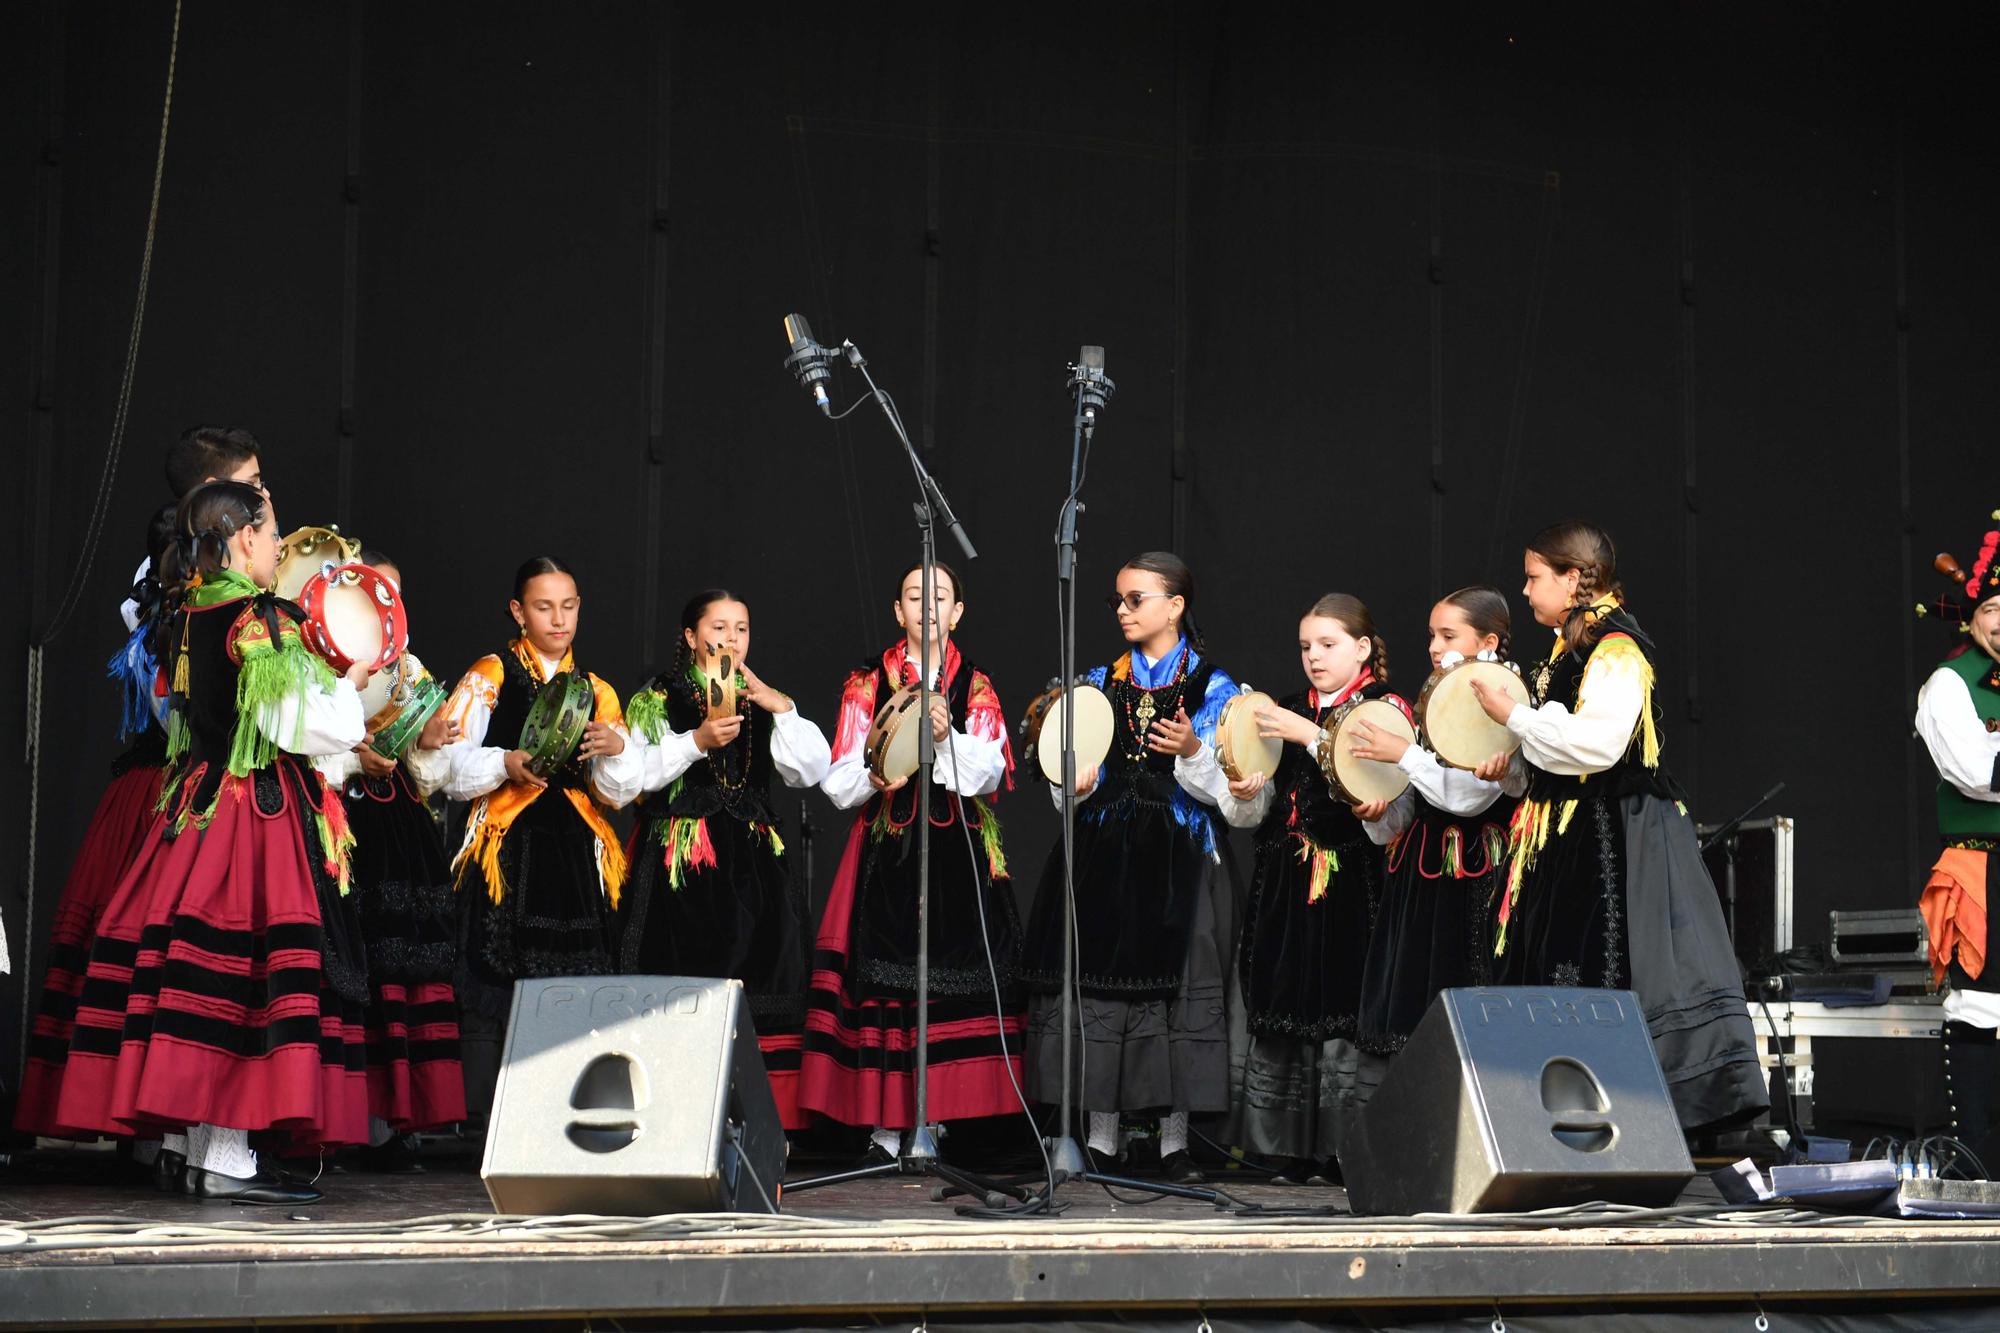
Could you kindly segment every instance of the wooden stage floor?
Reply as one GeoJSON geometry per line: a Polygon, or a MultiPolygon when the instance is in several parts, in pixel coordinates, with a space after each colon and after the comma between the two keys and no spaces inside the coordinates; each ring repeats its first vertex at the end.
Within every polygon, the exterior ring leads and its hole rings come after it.
{"type": "Polygon", "coordinates": [[[27,1155],[0,1172],[0,1328],[266,1323],[337,1326],[521,1320],[552,1328],[920,1326],[958,1322],[1169,1321],[1162,1328],[1307,1317],[1320,1324],[1422,1317],[1449,1321],[1421,1327],[1487,1327],[1497,1313],[1560,1328],[1566,1312],[1598,1319],[1623,1311],[1646,1328],[1738,1311],[1745,1329],[1764,1310],[1776,1329],[1834,1326],[1785,1320],[1934,1310],[1941,1323],[1897,1327],[2000,1327],[2000,1226],[1965,1222],[1909,1222],[1728,1210],[1703,1176],[1665,1216],[1464,1220],[1353,1219],[1339,1188],[1279,1188],[1218,1171],[1216,1180],[1245,1206],[1225,1209],[1187,1200],[1117,1201],[1096,1185],[1065,1184],[1061,1218],[970,1219],[932,1198],[929,1180],[893,1176],[787,1195],[779,1218],[720,1217],[496,1224],[470,1154],[435,1153],[423,1175],[328,1174],[322,1203],[294,1210],[198,1204],[145,1189],[100,1154],[27,1155]],[[61,1217],[94,1219],[59,1235],[45,1224],[61,1217]]]}

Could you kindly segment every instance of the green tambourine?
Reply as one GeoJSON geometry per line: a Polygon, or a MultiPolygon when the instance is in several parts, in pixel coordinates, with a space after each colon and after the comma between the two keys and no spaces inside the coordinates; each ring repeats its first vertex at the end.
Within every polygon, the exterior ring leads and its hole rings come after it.
{"type": "Polygon", "coordinates": [[[586,726],[594,717],[596,696],[588,674],[563,672],[553,677],[542,689],[531,707],[520,737],[519,748],[529,754],[528,768],[545,779],[572,760],[586,726]]]}
{"type": "Polygon", "coordinates": [[[400,759],[415,742],[426,724],[446,702],[449,694],[426,672],[421,672],[412,680],[400,680],[391,688],[390,705],[400,710],[376,727],[373,748],[385,758],[400,759]]]}

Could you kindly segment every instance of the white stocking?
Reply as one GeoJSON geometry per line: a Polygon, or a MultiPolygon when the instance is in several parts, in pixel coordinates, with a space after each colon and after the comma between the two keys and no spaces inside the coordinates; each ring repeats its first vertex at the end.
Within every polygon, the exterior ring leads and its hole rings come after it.
{"type": "Polygon", "coordinates": [[[1174,1112],[1160,1120],[1159,1152],[1162,1158],[1188,1149],[1188,1112],[1174,1112]]]}
{"type": "Polygon", "coordinates": [[[257,1175],[256,1154],[249,1148],[247,1131],[206,1124],[196,1124],[188,1129],[188,1165],[218,1174],[239,1179],[257,1175]]]}
{"type": "Polygon", "coordinates": [[[1088,1112],[1088,1146],[1093,1152],[1107,1156],[1115,1156],[1118,1146],[1119,1112],[1088,1112]]]}

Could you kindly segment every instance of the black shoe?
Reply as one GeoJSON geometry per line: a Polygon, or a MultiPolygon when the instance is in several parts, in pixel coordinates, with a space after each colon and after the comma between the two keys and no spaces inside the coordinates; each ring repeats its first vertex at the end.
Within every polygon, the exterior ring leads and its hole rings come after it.
{"type": "Polygon", "coordinates": [[[871,1140],[868,1147],[859,1160],[856,1169],[867,1169],[896,1163],[900,1160],[898,1155],[890,1152],[879,1143],[871,1140]]]}
{"type": "Polygon", "coordinates": [[[157,1153],[152,1168],[152,1180],[154,1187],[162,1193],[181,1194],[186,1192],[186,1160],[185,1155],[162,1148],[157,1153]]]}
{"type": "Polygon", "coordinates": [[[424,1173],[426,1169],[420,1159],[420,1144],[415,1135],[395,1135],[381,1144],[362,1148],[357,1154],[361,1166],[367,1171],[383,1174],[403,1174],[424,1173]]]}
{"type": "Polygon", "coordinates": [[[1325,1161],[1316,1164],[1306,1182],[1309,1186],[1320,1187],[1337,1187],[1344,1183],[1343,1175],[1337,1160],[1330,1158],[1325,1161]]]}
{"type": "Polygon", "coordinates": [[[1159,1164],[1162,1175],[1168,1182],[1179,1185],[1197,1185],[1206,1182],[1206,1177],[1186,1150],[1178,1150],[1162,1157],[1159,1164]]]}
{"type": "Polygon", "coordinates": [[[187,1170],[187,1194],[200,1201],[271,1205],[299,1205],[315,1203],[323,1198],[321,1192],[310,1186],[269,1171],[261,1171],[253,1177],[239,1178],[190,1166],[187,1170]]]}
{"type": "Polygon", "coordinates": [[[1295,1187],[1309,1183],[1314,1167],[1310,1160],[1302,1157],[1282,1157],[1273,1160],[1271,1164],[1276,1170],[1267,1183],[1276,1186],[1295,1187]]]}

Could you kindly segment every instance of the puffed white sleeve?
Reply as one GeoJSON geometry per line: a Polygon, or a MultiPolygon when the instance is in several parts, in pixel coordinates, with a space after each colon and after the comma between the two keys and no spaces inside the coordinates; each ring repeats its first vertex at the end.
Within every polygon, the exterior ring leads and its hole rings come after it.
{"type": "Polygon", "coordinates": [[[507,781],[505,761],[509,749],[484,745],[498,691],[476,668],[466,673],[446,706],[451,716],[460,722],[461,738],[441,752],[449,755],[449,775],[444,784],[445,794],[452,800],[471,801],[499,788],[507,781]]]}
{"type": "Polygon", "coordinates": [[[989,794],[998,788],[1005,773],[1006,760],[1004,738],[983,738],[955,728],[949,735],[946,744],[936,747],[933,779],[947,790],[963,796],[979,796],[989,794]]]}
{"type": "Polygon", "coordinates": [[[276,746],[296,754],[312,757],[336,755],[353,750],[367,735],[360,696],[352,683],[343,677],[336,679],[330,692],[309,686],[287,692],[282,697],[257,707],[254,720],[260,732],[276,746]]]}
{"type": "Polygon", "coordinates": [[[422,751],[413,747],[403,755],[402,763],[419,797],[427,798],[446,784],[450,777],[452,764],[449,748],[422,751]]]}
{"type": "MultiPolygon", "coordinates": [[[[1225,781],[1215,801],[1226,823],[1236,828],[1252,828],[1261,823],[1268,813],[1275,799],[1275,785],[1269,781],[1248,801],[1240,800],[1231,793],[1225,781]]],[[[1176,771],[1179,776],[1181,761],[1177,760],[1176,771]]]]}
{"type": "Polygon", "coordinates": [[[662,791],[688,770],[702,755],[692,731],[680,732],[665,729],[658,742],[649,741],[642,735],[631,735],[627,746],[639,749],[643,762],[642,791],[647,792],[662,791]]]}
{"type": "Polygon", "coordinates": [[[592,786],[607,805],[614,809],[623,808],[644,791],[646,760],[643,751],[622,722],[613,722],[611,726],[625,738],[624,748],[615,754],[599,754],[590,759],[590,777],[592,786]]]}
{"type": "Polygon", "coordinates": [[[1501,784],[1482,780],[1472,772],[1444,765],[1429,751],[1413,743],[1406,749],[1398,766],[1410,779],[1412,786],[1434,807],[1446,813],[1462,816],[1478,815],[1489,808],[1501,795],[1501,784]]]}
{"type": "Polygon", "coordinates": [[[862,746],[857,746],[831,763],[827,776],[820,783],[821,790],[836,807],[843,810],[861,807],[875,792],[870,780],[862,746]]]}
{"type": "Polygon", "coordinates": [[[832,763],[830,747],[822,731],[813,723],[803,717],[795,705],[785,712],[772,714],[771,754],[774,767],[789,788],[799,789],[817,786],[828,777],[832,763]]]}
{"type": "Polygon", "coordinates": [[[1554,700],[1536,709],[1518,705],[1510,715],[1506,726],[1522,741],[1521,755],[1543,771],[1564,775],[1581,775],[1605,771],[1623,759],[1638,728],[1647,697],[1647,663],[1638,651],[1607,650],[1609,639],[1593,655],[1580,686],[1577,710],[1573,713],[1554,700]]]}
{"type": "MultiPolygon", "coordinates": [[[[120,604],[119,611],[127,633],[131,633],[137,629],[140,609],[138,603],[128,595],[120,604]]],[[[148,555],[136,568],[131,582],[134,586],[147,577],[152,567],[152,560],[148,555]]]]}
{"type": "MultiPolygon", "coordinates": [[[[1379,821],[1361,821],[1363,829],[1370,841],[1377,846],[1390,846],[1416,819],[1416,796],[1414,784],[1392,800],[1379,821]]],[[[1413,745],[1411,751],[1419,749],[1413,745]]]]}
{"type": "Polygon", "coordinates": [[[1925,745],[1941,777],[1968,799],[2000,803],[2000,733],[1988,731],[1976,708],[1965,679],[1948,667],[1939,667],[1920,688],[1914,728],[1925,745]]]}
{"type": "Polygon", "coordinates": [[[1212,745],[1206,740],[1202,740],[1194,756],[1176,755],[1174,762],[1174,773],[1177,783],[1204,805],[1218,806],[1221,798],[1227,795],[1227,780],[1212,745]]]}
{"type": "Polygon", "coordinates": [[[322,775],[329,785],[337,789],[344,787],[348,780],[360,772],[360,763],[358,755],[353,750],[334,754],[324,754],[314,758],[313,765],[322,775]]]}

